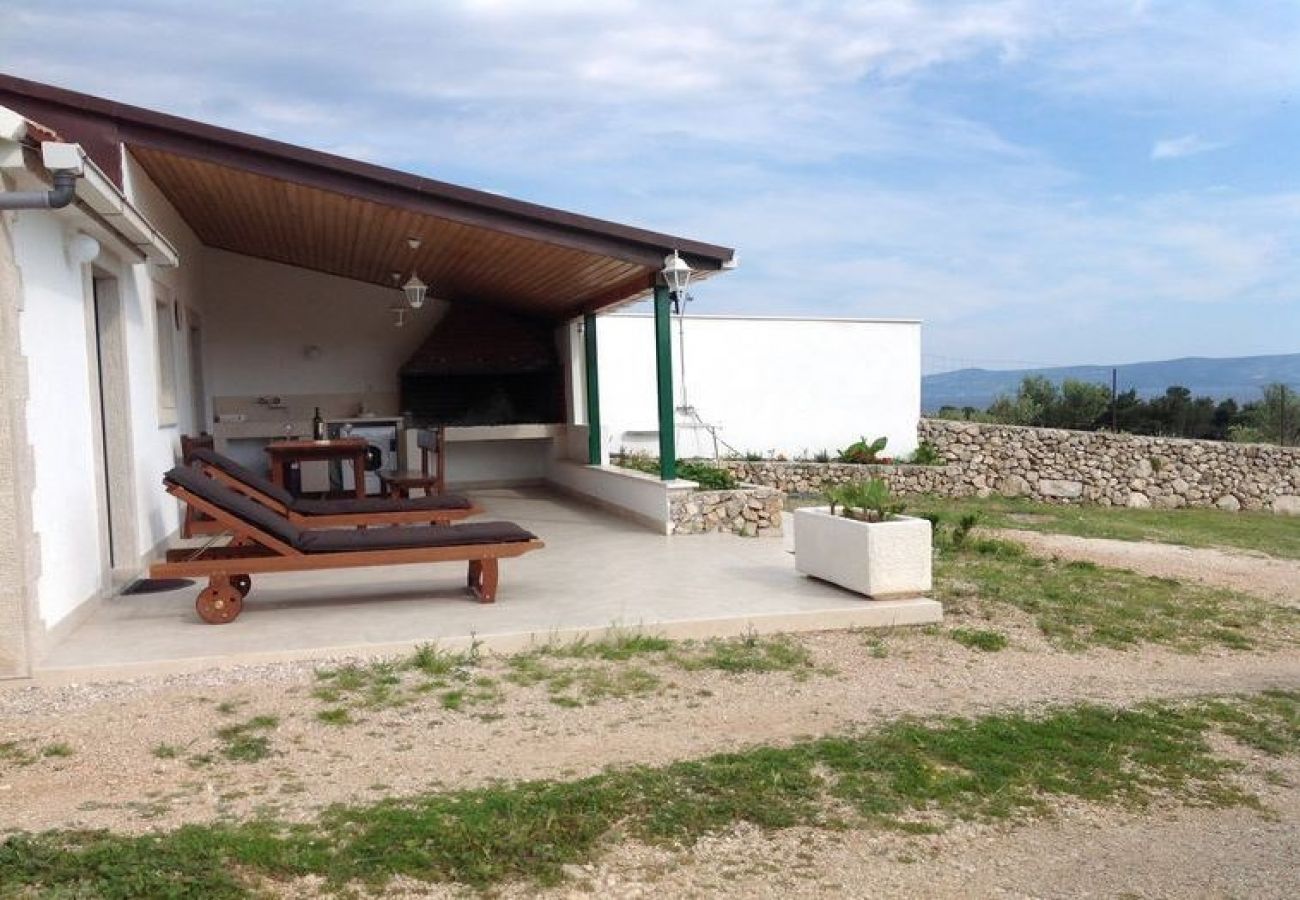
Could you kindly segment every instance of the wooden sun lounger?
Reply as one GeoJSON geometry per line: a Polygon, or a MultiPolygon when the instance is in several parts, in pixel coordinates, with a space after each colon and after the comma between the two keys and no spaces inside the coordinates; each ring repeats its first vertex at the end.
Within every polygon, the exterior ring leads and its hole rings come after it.
{"type": "Polygon", "coordinates": [[[255,574],[452,561],[468,562],[467,587],[480,602],[489,603],[496,599],[499,559],[519,556],[545,545],[532,534],[510,522],[491,522],[450,525],[397,526],[373,529],[301,529],[285,516],[191,468],[179,466],[165,474],[166,490],[209,518],[234,537],[231,546],[169,551],[166,560],[150,567],[150,578],[208,577],[208,586],[197,595],[196,610],[204,622],[223,625],[239,616],[255,574]]]}
{"type": "MultiPolygon", "coordinates": [[[[360,527],[411,524],[442,524],[481,514],[484,510],[462,495],[446,494],[414,498],[371,497],[354,499],[322,500],[300,498],[228,457],[209,449],[199,448],[190,453],[191,460],[210,476],[233,490],[249,497],[285,516],[299,528],[360,527]]],[[[226,529],[208,517],[187,516],[184,535],[223,533],[226,529]]]]}

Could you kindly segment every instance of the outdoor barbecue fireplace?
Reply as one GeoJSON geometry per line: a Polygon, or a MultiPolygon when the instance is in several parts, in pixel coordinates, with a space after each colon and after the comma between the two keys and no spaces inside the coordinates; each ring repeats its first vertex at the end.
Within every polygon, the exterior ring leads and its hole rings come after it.
{"type": "Polygon", "coordinates": [[[452,304],[430,335],[400,370],[401,405],[417,426],[450,425],[491,425],[562,422],[565,414],[563,373],[554,339],[554,325],[550,322],[522,317],[488,307],[463,302],[452,304]]]}

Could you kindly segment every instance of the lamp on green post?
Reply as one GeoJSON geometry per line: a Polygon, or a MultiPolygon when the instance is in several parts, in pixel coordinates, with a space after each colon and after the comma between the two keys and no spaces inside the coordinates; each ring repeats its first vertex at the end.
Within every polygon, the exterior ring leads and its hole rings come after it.
{"type": "Polygon", "coordinates": [[[664,261],[664,266],[660,273],[662,284],[656,285],[654,292],[654,304],[658,406],[658,425],[660,468],[661,480],[672,480],[676,478],[675,421],[670,330],[670,304],[678,308],[685,295],[691,279],[692,271],[675,249],[664,261]]]}

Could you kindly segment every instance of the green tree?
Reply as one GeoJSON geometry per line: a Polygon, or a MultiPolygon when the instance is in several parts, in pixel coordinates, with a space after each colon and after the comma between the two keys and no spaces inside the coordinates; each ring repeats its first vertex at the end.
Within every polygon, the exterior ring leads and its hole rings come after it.
{"type": "Polygon", "coordinates": [[[1264,387],[1262,400],[1246,404],[1241,411],[1240,422],[1232,431],[1232,439],[1240,441],[1273,443],[1300,447],[1300,391],[1279,382],[1264,387]]]}
{"type": "Polygon", "coordinates": [[[1046,412],[1047,424],[1061,428],[1091,430],[1096,429],[1101,423],[1105,414],[1109,410],[1111,398],[1109,386],[1066,378],[1061,387],[1059,398],[1046,412]]]}

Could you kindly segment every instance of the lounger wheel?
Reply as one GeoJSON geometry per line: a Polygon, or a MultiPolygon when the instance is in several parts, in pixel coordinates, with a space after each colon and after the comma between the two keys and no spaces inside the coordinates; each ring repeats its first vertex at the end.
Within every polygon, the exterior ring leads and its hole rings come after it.
{"type": "Polygon", "coordinates": [[[241,598],[247,597],[251,589],[252,585],[251,577],[247,574],[237,574],[230,576],[230,583],[239,591],[241,598]]]}
{"type": "Polygon", "coordinates": [[[243,595],[230,579],[213,578],[212,583],[199,594],[196,600],[196,610],[201,619],[209,624],[225,624],[234,620],[242,612],[243,595]]]}

